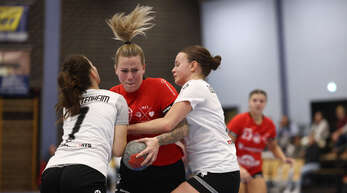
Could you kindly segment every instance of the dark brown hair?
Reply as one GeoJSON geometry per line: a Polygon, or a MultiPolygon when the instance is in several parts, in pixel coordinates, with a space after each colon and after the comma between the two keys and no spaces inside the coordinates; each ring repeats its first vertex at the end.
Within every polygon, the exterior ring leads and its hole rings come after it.
{"type": "Polygon", "coordinates": [[[182,50],[180,51],[186,54],[189,62],[195,61],[199,63],[202,69],[202,74],[203,72],[204,77],[207,77],[212,69],[212,70],[216,70],[219,66],[221,62],[221,56],[217,55],[217,56],[212,57],[210,53],[207,49],[203,47],[198,45],[193,45],[195,46],[190,46],[185,48],[182,50]]]}
{"type": "Polygon", "coordinates": [[[258,89],[254,89],[256,90],[252,90],[249,95],[249,99],[255,94],[261,94],[265,96],[265,97],[267,101],[267,94],[264,90],[258,89]]]}
{"type": "Polygon", "coordinates": [[[70,116],[73,116],[80,113],[80,102],[81,96],[91,85],[90,74],[91,66],[88,60],[85,56],[79,55],[72,55],[65,60],[63,64],[62,69],[58,76],[58,83],[59,91],[58,102],[56,105],[56,110],[58,117],[58,123],[70,116]],[[62,112],[65,107],[65,113],[62,112]]]}

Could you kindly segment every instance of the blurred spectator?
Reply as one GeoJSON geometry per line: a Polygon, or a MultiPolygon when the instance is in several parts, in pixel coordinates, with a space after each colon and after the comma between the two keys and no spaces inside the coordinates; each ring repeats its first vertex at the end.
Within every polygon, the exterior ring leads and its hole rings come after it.
{"type": "Polygon", "coordinates": [[[323,148],[326,146],[328,137],[329,137],[329,125],[327,121],[323,116],[323,115],[321,111],[317,111],[314,115],[313,120],[311,127],[309,131],[309,134],[302,139],[302,144],[305,146],[309,146],[310,144],[311,136],[314,144],[315,143],[317,144],[319,148],[323,148]]]}
{"type": "Polygon", "coordinates": [[[309,137],[308,135],[308,144],[304,157],[305,163],[301,171],[301,186],[306,186],[311,185],[311,174],[315,171],[319,170],[320,168],[320,149],[313,136],[314,135],[310,135],[309,137]]]}
{"type": "Polygon", "coordinates": [[[327,121],[323,116],[322,112],[318,111],[314,114],[314,120],[312,124],[311,130],[311,134],[309,135],[312,135],[314,140],[320,148],[324,148],[326,146],[328,137],[329,137],[329,125],[327,121]]]}
{"type": "Polygon", "coordinates": [[[290,142],[286,148],[285,147],[285,152],[287,156],[295,158],[303,158],[305,154],[305,148],[301,143],[301,137],[298,135],[291,138],[291,144],[290,142]]]}
{"type": "Polygon", "coordinates": [[[280,122],[278,129],[278,135],[277,140],[278,138],[278,143],[282,149],[285,149],[290,143],[293,137],[299,135],[299,130],[297,125],[289,120],[288,116],[284,115],[283,115],[280,122]]]}
{"type": "Polygon", "coordinates": [[[336,114],[337,120],[336,131],[334,131],[331,137],[334,144],[334,152],[342,153],[346,148],[347,144],[347,116],[346,114],[345,109],[342,105],[338,105],[336,109],[336,114]]]}

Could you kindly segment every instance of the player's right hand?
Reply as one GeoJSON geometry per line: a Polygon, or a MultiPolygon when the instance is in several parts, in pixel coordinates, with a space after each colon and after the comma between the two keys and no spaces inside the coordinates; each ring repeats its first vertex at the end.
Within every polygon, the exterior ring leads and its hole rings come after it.
{"type": "Polygon", "coordinates": [[[146,148],[144,150],[137,154],[136,158],[143,156],[145,156],[146,157],[144,161],[141,164],[141,166],[150,165],[156,160],[159,150],[160,145],[159,144],[158,139],[155,137],[151,138],[144,138],[136,140],[138,142],[142,142],[146,144],[146,148]]]}

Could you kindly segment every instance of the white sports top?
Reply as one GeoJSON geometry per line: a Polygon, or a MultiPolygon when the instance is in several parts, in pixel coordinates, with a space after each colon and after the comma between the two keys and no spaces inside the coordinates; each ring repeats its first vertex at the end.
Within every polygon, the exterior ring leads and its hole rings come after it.
{"type": "Polygon", "coordinates": [[[66,165],[79,164],[84,164],[97,170],[106,176],[107,168],[109,162],[112,156],[112,151],[115,129],[115,125],[124,125],[128,124],[128,106],[123,96],[107,90],[101,89],[89,89],[81,96],[83,97],[80,102],[81,106],[80,114],[67,118],[63,123],[63,140],[57,149],[54,156],[49,161],[45,169],[52,167],[58,167],[66,165]]]}
{"type": "Polygon", "coordinates": [[[228,135],[224,119],[224,114],[222,107],[214,90],[206,81],[201,79],[197,80],[190,80],[184,84],[175,102],[175,103],[183,101],[189,101],[192,108],[192,110],[186,117],[189,127],[189,133],[185,140],[189,164],[188,164],[191,170],[194,174],[207,172],[218,173],[230,172],[239,170],[236,154],[236,150],[235,146],[228,135]]]}

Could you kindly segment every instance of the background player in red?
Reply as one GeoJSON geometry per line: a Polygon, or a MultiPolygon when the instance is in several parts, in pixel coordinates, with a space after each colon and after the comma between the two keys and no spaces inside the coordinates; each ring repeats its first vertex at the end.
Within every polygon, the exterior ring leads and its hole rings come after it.
{"type": "Polygon", "coordinates": [[[227,126],[230,132],[230,135],[236,145],[238,161],[240,166],[241,183],[239,193],[266,193],[267,191],[266,184],[262,172],[262,160],[261,153],[267,145],[269,149],[275,157],[287,163],[293,164],[293,159],[286,157],[280,148],[275,138],[276,136],[276,131],[275,126],[271,119],[262,114],[267,102],[267,95],[265,91],[257,89],[250,92],[249,97],[249,111],[236,116],[229,122],[227,126]]]}
{"type": "MultiPolygon", "coordinates": [[[[114,70],[121,84],[113,87],[110,90],[123,95],[127,102],[129,107],[129,124],[145,122],[157,118],[163,117],[170,108],[177,96],[177,92],[173,86],[165,80],[161,78],[143,78],[145,71],[145,60],[144,53],[140,46],[131,41],[137,35],[145,35],[144,31],[151,28],[154,25],[150,23],[154,17],[150,16],[153,12],[151,7],[142,6],[137,6],[130,14],[124,15],[123,13],[117,14],[107,21],[115,35],[115,39],[125,42],[116,52],[114,70]]],[[[132,192],[130,193],[142,192],[163,193],[170,192],[181,183],[185,180],[185,174],[184,165],[181,159],[183,155],[181,148],[175,144],[171,144],[160,147],[157,160],[150,166],[142,171],[135,171],[128,169],[121,161],[120,170],[120,175],[121,179],[117,185],[117,192],[132,192]]],[[[128,142],[139,138],[155,136],[161,132],[157,130],[149,132],[141,130],[128,130],[128,142]]]]}

